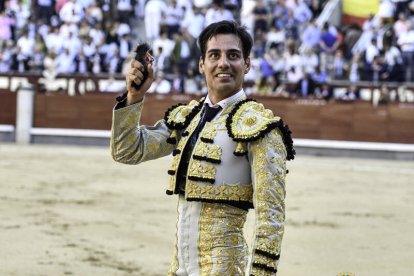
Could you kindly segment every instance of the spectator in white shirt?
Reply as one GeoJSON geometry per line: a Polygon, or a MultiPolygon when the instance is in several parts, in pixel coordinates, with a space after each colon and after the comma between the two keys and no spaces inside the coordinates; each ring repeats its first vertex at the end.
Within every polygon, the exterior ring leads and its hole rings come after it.
{"type": "Polygon", "coordinates": [[[394,63],[402,64],[402,59],[400,50],[396,47],[394,45],[384,44],[384,57],[386,62],[388,66],[392,66],[396,64],[394,63]]]}
{"type": "Polygon", "coordinates": [[[101,23],[103,19],[103,12],[102,10],[94,0],[91,5],[91,6],[86,9],[86,17],[90,20],[94,20],[92,21],[97,22],[101,23]]]}
{"type": "Polygon", "coordinates": [[[393,24],[393,28],[397,39],[400,37],[401,33],[407,32],[410,23],[407,19],[404,13],[400,13],[399,15],[399,19],[393,24]]]}
{"type": "Polygon", "coordinates": [[[181,23],[181,28],[186,31],[196,40],[203,29],[205,25],[205,17],[202,12],[201,9],[195,8],[190,12],[186,12],[186,15],[184,19],[181,23]]]}
{"type": "Polygon", "coordinates": [[[380,53],[379,50],[377,46],[377,42],[376,38],[372,38],[370,43],[367,47],[365,53],[365,59],[368,64],[372,64],[372,63],[374,59],[376,55],[377,57],[380,53]]]}
{"type": "Polygon", "coordinates": [[[207,11],[205,17],[205,26],[207,26],[213,23],[223,20],[227,20],[231,21],[234,20],[233,14],[229,11],[230,10],[225,9],[223,5],[212,4],[210,8],[207,11]]]}
{"type": "Polygon", "coordinates": [[[105,42],[105,34],[100,25],[97,21],[90,30],[89,35],[90,38],[91,36],[93,43],[96,45],[100,45],[104,40],[105,42]]]}
{"type": "Polygon", "coordinates": [[[165,11],[165,18],[164,23],[166,24],[167,28],[168,38],[172,38],[174,34],[178,32],[180,28],[180,23],[183,19],[184,15],[184,11],[182,7],[178,6],[176,1],[172,1],[167,7],[165,11]]]}
{"type": "Polygon", "coordinates": [[[129,24],[129,18],[131,17],[133,9],[132,5],[131,0],[117,0],[117,7],[118,19],[120,22],[129,24]]]}
{"type": "Polygon", "coordinates": [[[20,30],[27,26],[28,20],[30,16],[30,2],[22,1],[10,1],[10,10],[14,11],[16,22],[16,28],[20,30]]]}
{"type": "Polygon", "coordinates": [[[11,69],[12,63],[12,52],[11,47],[12,49],[13,45],[11,41],[10,41],[1,47],[0,48],[0,72],[7,72],[11,69]]]}
{"type": "Polygon", "coordinates": [[[57,56],[57,72],[60,73],[73,73],[75,68],[74,63],[74,57],[70,52],[68,48],[65,48],[63,52],[57,56]]]}
{"type": "Polygon", "coordinates": [[[121,37],[126,34],[129,35],[131,33],[131,29],[129,25],[125,23],[121,22],[120,22],[118,27],[117,32],[118,37],[121,37]]]}
{"type": "Polygon", "coordinates": [[[158,49],[161,47],[164,54],[169,56],[174,48],[175,44],[175,43],[173,40],[169,39],[166,32],[161,32],[160,37],[156,39],[155,40],[153,44],[154,55],[157,56],[159,55],[158,49]]]}
{"type": "Polygon", "coordinates": [[[215,19],[216,21],[214,22],[223,21],[221,20],[233,21],[234,19],[234,17],[230,10],[227,9],[223,6],[225,5],[219,5],[217,10],[216,12],[215,19]]]}
{"type": "Polygon", "coordinates": [[[70,53],[73,55],[77,54],[80,49],[81,49],[82,45],[81,40],[78,38],[79,37],[71,32],[70,32],[65,44],[66,47],[69,48],[70,53]]]}
{"type": "Polygon", "coordinates": [[[215,17],[216,11],[218,8],[216,4],[212,4],[206,11],[205,16],[205,26],[207,26],[211,24],[212,23],[216,22],[216,18],[215,17]]]}
{"type": "Polygon", "coordinates": [[[27,58],[28,58],[33,55],[34,51],[34,39],[29,37],[28,35],[28,31],[26,30],[24,30],[21,36],[17,41],[17,47],[20,47],[21,51],[21,55],[22,54],[27,58]]]}
{"type": "Polygon", "coordinates": [[[269,31],[266,35],[266,50],[273,49],[273,48],[279,50],[281,49],[285,42],[285,34],[284,30],[279,29],[275,26],[272,26],[269,31]]]}
{"type": "Polygon", "coordinates": [[[86,57],[90,58],[94,53],[95,55],[96,50],[96,46],[93,42],[92,38],[88,37],[86,37],[82,42],[82,50],[86,57]]]}
{"type": "Polygon", "coordinates": [[[311,20],[313,16],[313,14],[308,5],[303,1],[295,0],[296,6],[294,10],[293,9],[295,19],[302,24],[311,20]]]}
{"type": "Polygon", "coordinates": [[[52,49],[51,51],[49,51],[45,58],[43,63],[44,67],[43,75],[46,79],[46,83],[48,83],[52,82],[55,78],[57,74],[57,70],[58,64],[57,58],[55,53],[52,49]]]}
{"type": "Polygon", "coordinates": [[[165,2],[161,0],[151,0],[149,1],[148,1],[145,7],[145,24],[146,36],[150,41],[154,41],[155,39],[159,37],[160,31],[160,25],[162,21],[162,18],[165,13],[167,6],[165,2]]]}
{"type": "Polygon", "coordinates": [[[119,51],[122,61],[124,61],[128,55],[132,50],[132,44],[127,34],[126,34],[122,36],[119,41],[119,51]]]}
{"type": "Polygon", "coordinates": [[[65,21],[67,22],[63,22],[63,23],[60,27],[59,33],[61,37],[67,41],[69,39],[70,33],[77,35],[78,33],[79,28],[78,28],[77,24],[74,23],[70,21],[65,21]]]}
{"type": "Polygon", "coordinates": [[[194,0],[192,1],[195,7],[200,8],[205,8],[213,2],[212,0],[194,0]]]}
{"type": "Polygon", "coordinates": [[[304,73],[308,73],[310,75],[314,74],[316,69],[316,68],[319,64],[318,56],[315,53],[313,49],[314,48],[306,48],[303,53],[300,57],[301,58],[302,66],[304,73]]]}
{"type": "Polygon", "coordinates": [[[65,3],[59,13],[59,16],[62,22],[69,22],[77,23],[79,22],[83,19],[84,15],[83,9],[82,5],[78,4],[76,0],[69,0],[71,1],[65,3]]]}
{"type": "Polygon", "coordinates": [[[408,26],[408,30],[405,32],[401,33],[397,43],[400,47],[402,52],[402,57],[406,68],[405,73],[405,80],[408,82],[412,82],[414,79],[414,24],[410,22],[408,26]]]}

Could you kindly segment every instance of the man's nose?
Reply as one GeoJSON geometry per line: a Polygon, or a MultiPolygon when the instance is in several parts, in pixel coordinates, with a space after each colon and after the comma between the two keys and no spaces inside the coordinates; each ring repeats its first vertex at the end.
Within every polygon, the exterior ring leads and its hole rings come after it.
{"type": "Polygon", "coordinates": [[[222,55],[220,59],[219,60],[219,67],[225,67],[229,66],[229,64],[228,59],[226,55],[222,55]]]}

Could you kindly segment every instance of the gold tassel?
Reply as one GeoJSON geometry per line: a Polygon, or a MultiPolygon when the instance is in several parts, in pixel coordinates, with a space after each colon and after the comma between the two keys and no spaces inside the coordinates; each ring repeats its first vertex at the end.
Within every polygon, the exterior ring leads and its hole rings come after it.
{"type": "Polygon", "coordinates": [[[242,156],[247,154],[246,144],[242,142],[238,142],[236,146],[236,148],[234,152],[234,155],[238,156],[242,156]]]}

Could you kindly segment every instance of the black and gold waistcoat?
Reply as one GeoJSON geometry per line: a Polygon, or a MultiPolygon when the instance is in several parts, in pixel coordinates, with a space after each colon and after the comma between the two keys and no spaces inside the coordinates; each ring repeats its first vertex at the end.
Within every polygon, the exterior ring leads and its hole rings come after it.
{"type": "MultiPolygon", "coordinates": [[[[230,203],[239,202],[248,207],[253,208],[253,192],[251,170],[251,165],[248,155],[249,145],[263,137],[272,130],[282,134],[284,142],[280,145],[286,149],[287,159],[292,159],[294,154],[290,132],[279,117],[274,117],[272,112],[253,100],[241,100],[236,104],[224,109],[218,117],[205,125],[194,148],[188,167],[185,196],[187,200],[192,200],[230,203]]],[[[167,126],[171,130],[171,134],[167,141],[175,146],[172,165],[168,172],[171,176],[169,188],[166,194],[178,194],[177,179],[177,171],[183,150],[200,119],[203,101],[193,101],[186,105],[181,105],[174,106],[167,111],[164,120],[167,126]]]]}

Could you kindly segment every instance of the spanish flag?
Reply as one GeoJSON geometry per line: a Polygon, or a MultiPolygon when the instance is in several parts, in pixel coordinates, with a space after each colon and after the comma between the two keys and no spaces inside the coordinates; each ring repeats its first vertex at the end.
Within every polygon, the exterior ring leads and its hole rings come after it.
{"type": "Polygon", "coordinates": [[[362,27],[363,22],[368,18],[370,14],[377,14],[381,1],[377,0],[363,0],[365,1],[357,0],[342,0],[343,21],[344,25],[348,25],[352,23],[356,23],[362,27]]]}

